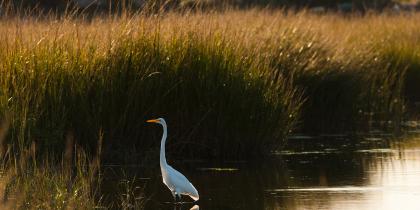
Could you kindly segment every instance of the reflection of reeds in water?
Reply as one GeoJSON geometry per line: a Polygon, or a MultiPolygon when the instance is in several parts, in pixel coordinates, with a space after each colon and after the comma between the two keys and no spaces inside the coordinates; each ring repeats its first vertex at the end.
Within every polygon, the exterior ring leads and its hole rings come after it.
{"type": "Polygon", "coordinates": [[[144,196],[143,192],[143,188],[140,187],[135,184],[137,179],[133,178],[134,179],[123,178],[120,182],[119,184],[120,194],[119,198],[117,200],[117,204],[113,204],[119,209],[139,209],[143,208],[147,199],[144,196]]]}

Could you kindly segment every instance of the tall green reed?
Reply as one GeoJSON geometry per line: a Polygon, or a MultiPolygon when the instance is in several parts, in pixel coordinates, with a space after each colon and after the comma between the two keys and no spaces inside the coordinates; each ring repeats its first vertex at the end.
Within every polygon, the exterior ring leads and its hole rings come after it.
{"type": "Polygon", "coordinates": [[[63,148],[62,140],[66,131],[72,131],[80,143],[89,148],[95,148],[94,131],[100,128],[104,129],[108,151],[129,145],[133,145],[143,151],[158,146],[158,139],[150,127],[145,127],[144,121],[148,118],[160,116],[168,119],[171,137],[179,140],[181,150],[189,151],[191,155],[206,154],[206,156],[237,156],[262,154],[271,149],[282,145],[282,140],[292,128],[299,111],[299,97],[293,86],[286,86],[279,77],[274,84],[267,73],[269,66],[264,66],[243,56],[231,46],[230,42],[222,37],[202,37],[198,34],[175,34],[171,39],[162,39],[160,32],[145,32],[137,37],[120,37],[110,49],[102,54],[98,53],[94,45],[82,49],[72,46],[72,41],[47,42],[38,44],[32,48],[13,49],[3,62],[2,75],[3,98],[7,101],[7,107],[3,112],[11,113],[12,133],[22,147],[30,140],[42,139],[42,148],[63,148]]]}

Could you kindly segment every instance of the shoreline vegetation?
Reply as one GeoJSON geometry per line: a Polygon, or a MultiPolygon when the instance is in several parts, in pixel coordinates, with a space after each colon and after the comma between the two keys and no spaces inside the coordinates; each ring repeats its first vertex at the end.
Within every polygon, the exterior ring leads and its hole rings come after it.
{"type": "MultiPolygon", "coordinates": [[[[86,17],[70,12],[65,15],[30,15],[4,16],[0,18],[0,139],[2,166],[0,182],[2,205],[12,209],[26,206],[46,209],[69,208],[89,209],[103,205],[100,190],[100,163],[134,163],[157,160],[161,131],[157,127],[146,125],[145,119],[163,116],[168,122],[169,131],[168,152],[178,156],[220,159],[234,159],[259,157],[283,146],[287,136],[294,132],[315,133],[365,132],[378,127],[398,132],[401,122],[418,116],[420,73],[420,14],[399,15],[375,14],[361,16],[343,16],[335,14],[318,15],[306,11],[290,14],[282,10],[249,9],[245,10],[226,9],[218,12],[211,11],[144,13],[86,17]]],[[[127,181],[119,200],[109,205],[120,208],[142,207],[146,199],[127,181]]]]}

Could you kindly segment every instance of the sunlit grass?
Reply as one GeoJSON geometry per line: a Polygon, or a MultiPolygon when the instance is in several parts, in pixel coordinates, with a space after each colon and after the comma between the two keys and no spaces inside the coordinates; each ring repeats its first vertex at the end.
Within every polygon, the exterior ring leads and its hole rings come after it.
{"type": "Polygon", "coordinates": [[[281,76],[274,72],[271,66],[254,52],[216,31],[207,34],[206,31],[170,28],[165,22],[167,17],[149,17],[138,16],[130,18],[106,19],[96,19],[89,22],[78,20],[8,20],[5,25],[15,21],[19,25],[17,35],[7,31],[11,27],[4,27],[4,34],[13,34],[5,40],[5,47],[0,53],[3,58],[2,62],[3,110],[11,115],[12,127],[17,140],[22,144],[29,139],[43,137],[43,147],[58,147],[63,133],[71,129],[75,134],[77,139],[91,147],[89,140],[94,139],[91,132],[103,127],[108,145],[116,148],[120,145],[134,144],[137,148],[150,149],[158,141],[150,141],[153,137],[151,129],[144,126],[144,120],[152,116],[161,116],[168,119],[171,135],[198,148],[197,154],[204,150],[209,155],[237,155],[245,153],[258,154],[272,147],[280,146],[283,138],[294,126],[301,104],[300,93],[281,76]],[[210,151],[208,145],[215,145],[210,151]]]}

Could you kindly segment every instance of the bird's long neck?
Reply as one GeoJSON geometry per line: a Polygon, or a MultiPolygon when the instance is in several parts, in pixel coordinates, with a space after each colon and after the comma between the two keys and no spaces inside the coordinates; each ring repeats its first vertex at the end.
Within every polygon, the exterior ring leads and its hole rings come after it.
{"type": "Polygon", "coordinates": [[[161,167],[167,165],[165,153],[165,146],[167,135],[167,128],[166,124],[162,124],[163,130],[163,134],[161,142],[160,159],[160,163],[161,167]]]}

